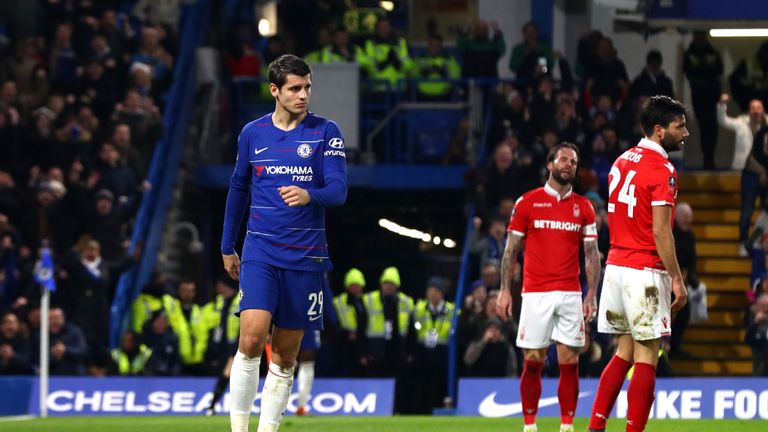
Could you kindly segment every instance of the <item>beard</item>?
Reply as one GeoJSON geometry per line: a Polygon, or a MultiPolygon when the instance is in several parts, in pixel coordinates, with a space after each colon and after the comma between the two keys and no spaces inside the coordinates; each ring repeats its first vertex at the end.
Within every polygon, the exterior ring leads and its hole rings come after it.
{"type": "Polygon", "coordinates": [[[681,150],[684,142],[684,140],[675,139],[669,135],[665,135],[661,142],[661,145],[664,150],[668,152],[678,151],[681,150]]]}
{"type": "Polygon", "coordinates": [[[564,175],[564,171],[559,169],[554,168],[552,172],[552,178],[559,184],[563,186],[570,185],[575,177],[575,174],[569,178],[568,178],[564,175]]]}

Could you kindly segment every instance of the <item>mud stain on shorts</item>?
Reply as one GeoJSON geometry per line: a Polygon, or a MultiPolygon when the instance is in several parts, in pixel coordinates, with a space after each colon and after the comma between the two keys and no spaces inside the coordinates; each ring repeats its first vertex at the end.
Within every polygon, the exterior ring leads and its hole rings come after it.
{"type": "Polygon", "coordinates": [[[657,286],[649,286],[645,288],[645,294],[643,298],[639,299],[638,312],[633,321],[633,329],[640,340],[652,338],[655,336],[655,325],[654,320],[658,313],[659,305],[659,291],[657,286]]]}
{"type": "Polygon", "coordinates": [[[613,328],[622,330],[626,330],[628,327],[628,321],[626,315],[622,313],[618,313],[610,310],[606,310],[606,320],[613,328]]]}

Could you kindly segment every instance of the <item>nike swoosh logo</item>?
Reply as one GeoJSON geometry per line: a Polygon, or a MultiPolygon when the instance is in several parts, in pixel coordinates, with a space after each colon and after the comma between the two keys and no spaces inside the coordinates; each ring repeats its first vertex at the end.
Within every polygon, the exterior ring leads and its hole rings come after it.
{"type": "Polygon", "coordinates": [[[264,151],[268,149],[268,147],[266,147],[259,149],[255,149],[255,154],[257,155],[264,151]]]}
{"type": "MultiPolygon", "coordinates": [[[[498,392],[493,392],[484,399],[481,402],[478,408],[478,411],[481,416],[494,418],[503,417],[521,414],[523,411],[522,402],[518,402],[506,404],[500,404],[495,401],[495,398],[498,392]]],[[[539,402],[539,408],[559,404],[558,397],[554,397],[542,398],[539,402]]],[[[580,392],[577,398],[582,398],[591,394],[591,392],[580,392]]]]}
{"type": "Polygon", "coordinates": [[[319,315],[318,316],[310,317],[309,320],[312,321],[316,321],[316,320],[321,318],[323,316],[319,315]]]}

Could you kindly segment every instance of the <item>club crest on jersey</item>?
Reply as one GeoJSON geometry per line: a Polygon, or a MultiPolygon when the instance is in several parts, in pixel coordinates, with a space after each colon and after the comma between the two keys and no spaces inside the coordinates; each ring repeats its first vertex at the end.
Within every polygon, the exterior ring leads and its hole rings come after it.
{"type": "Polygon", "coordinates": [[[573,213],[574,217],[580,217],[580,209],[578,204],[574,204],[573,209],[573,213]]]}
{"type": "Polygon", "coordinates": [[[670,192],[673,192],[675,195],[675,197],[677,192],[676,189],[676,181],[674,176],[670,176],[668,179],[668,184],[670,192]]]}
{"type": "Polygon", "coordinates": [[[305,158],[309,158],[312,154],[312,147],[308,144],[305,143],[300,145],[297,149],[297,153],[300,157],[305,158]]]}

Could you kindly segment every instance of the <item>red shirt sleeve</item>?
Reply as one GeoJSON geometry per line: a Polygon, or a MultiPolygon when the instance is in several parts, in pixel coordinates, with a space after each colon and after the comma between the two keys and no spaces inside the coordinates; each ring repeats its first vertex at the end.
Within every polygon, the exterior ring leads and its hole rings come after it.
{"type": "Polygon", "coordinates": [[[516,235],[523,237],[526,236],[530,212],[530,207],[529,203],[532,199],[527,199],[525,194],[516,201],[508,227],[508,231],[516,235]]]}
{"type": "Polygon", "coordinates": [[[649,189],[651,200],[651,206],[663,206],[665,205],[674,206],[677,195],[677,174],[670,162],[655,170],[650,177],[649,189]]]}

